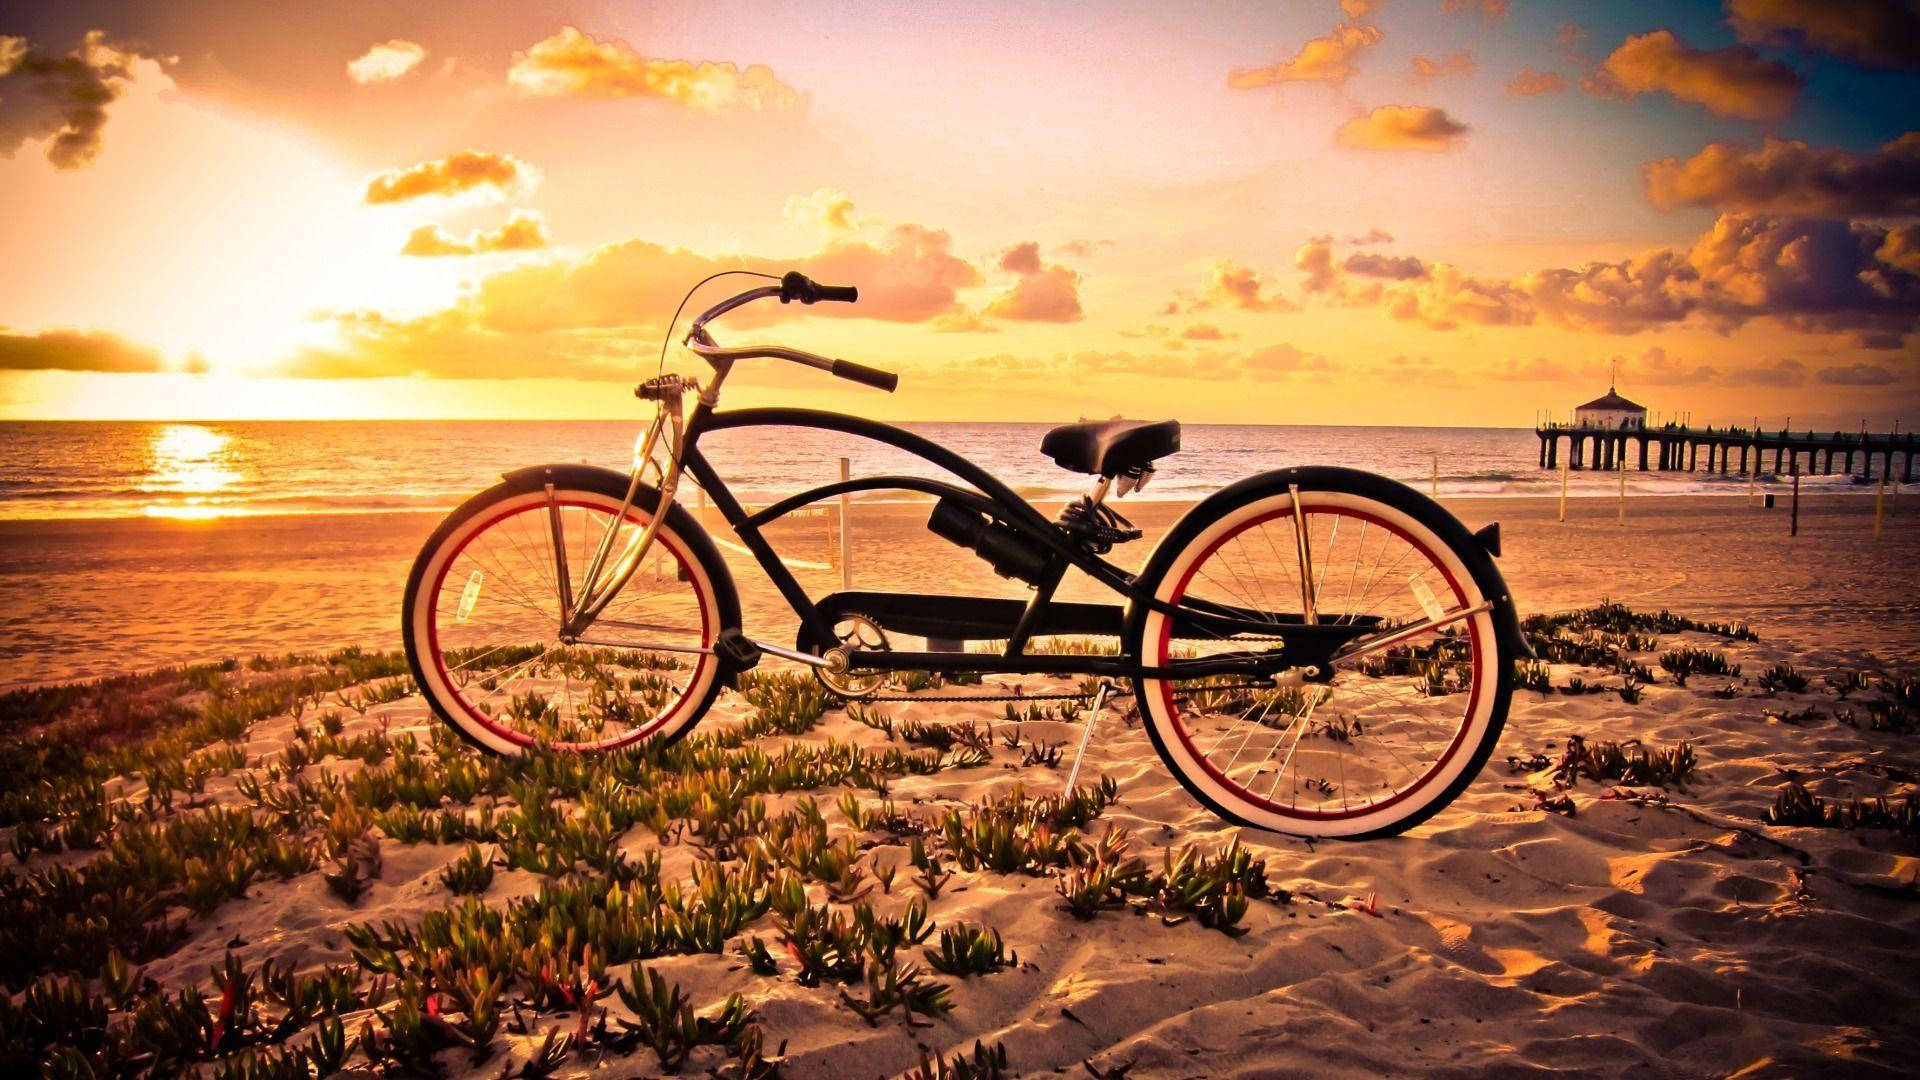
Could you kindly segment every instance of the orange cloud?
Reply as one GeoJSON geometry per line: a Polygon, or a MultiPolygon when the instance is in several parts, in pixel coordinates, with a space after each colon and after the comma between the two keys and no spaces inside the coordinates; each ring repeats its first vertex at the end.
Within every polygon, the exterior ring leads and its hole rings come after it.
{"type": "Polygon", "coordinates": [[[1751,217],[1726,213],[1685,252],[1662,247],[1618,262],[1591,262],[1579,268],[1544,267],[1514,278],[1475,278],[1446,263],[1426,262],[1424,278],[1382,284],[1380,280],[1356,281],[1335,268],[1324,237],[1303,247],[1295,260],[1310,277],[1305,287],[1343,305],[1377,306],[1392,317],[1447,331],[1465,324],[1521,326],[1541,321],[1575,331],[1628,334],[1694,319],[1724,332],[1760,318],[1803,332],[1848,334],[1863,348],[1896,349],[1920,327],[1920,225],[1890,226],[1802,217],[1751,217]]]}
{"type": "MultiPolygon", "coordinates": [[[[796,268],[825,283],[858,285],[861,301],[852,305],[821,305],[807,309],[810,316],[856,317],[915,323],[960,310],[956,290],[980,283],[980,274],[971,264],[952,255],[948,233],[906,223],[892,230],[885,243],[838,241],[805,258],[780,261],[758,258],[713,258],[636,239],[602,247],[582,261],[523,266],[487,276],[476,289],[477,314],[488,328],[515,332],[650,325],[655,316],[661,321],[688,284],[718,270],[737,268],[776,272],[796,268]]],[[[763,318],[775,318],[788,309],[752,309],[763,318]]]]}
{"type": "Polygon", "coordinates": [[[511,191],[528,189],[538,183],[538,171],[510,155],[467,149],[445,158],[379,173],[369,179],[363,199],[367,205],[392,204],[425,197],[451,197],[473,193],[501,197],[511,191]]]}
{"type": "Polygon", "coordinates": [[[1920,8],[1898,0],[1727,0],[1729,21],[1741,41],[1752,44],[1799,44],[1872,68],[1907,68],[1920,66],[1920,8]]]}
{"type": "Polygon", "coordinates": [[[1278,284],[1270,277],[1230,259],[1216,259],[1209,270],[1208,278],[1197,297],[1183,290],[1175,301],[1169,303],[1164,312],[1168,314],[1216,308],[1231,308],[1254,312],[1284,312],[1296,310],[1296,305],[1278,292],[1278,284]]]}
{"type": "Polygon", "coordinates": [[[59,329],[28,335],[0,332],[0,371],[59,370],[122,373],[164,371],[158,351],[106,332],[59,329]]]}
{"type": "Polygon", "coordinates": [[[1671,157],[1641,166],[1648,196],[1657,207],[1703,206],[1724,210],[1836,217],[1920,216],[1920,132],[1910,132],[1869,153],[1859,154],[1837,149],[1812,147],[1803,141],[1766,138],[1757,152],[1734,142],[1713,142],[1683,163],[1671,157]]]}
{"type": "Polygon", "coordinates": [[[856,230],[866,223],[867,219],[855,212],[855,205],[850,195],[839,188],[821,187],[810,194],[789,196],[783,207],[782,214],[786,219],[826,237],[837,237],[856,230]]]}
{"type": "Polygon", "coordinates": [[[1001,269],[1019,275],[1019,280],[984,309],[987,316],[1018,321],[1067,322],[1079,320],[1085,316],[1078,295],[1079,274],[1064,266],[1041,264],[1038,242],[1026,242],[1014,246],[1003,253],[999,264],[1001,269]]]}
{"type": "Polygon", "coordinates": [[[1039,357],[1002,354],[974,358],[951,365],[952,372],[976,376],[982,372],[991,372],[998,377],[1031,379],[1040,382],[1056,381],[1061,377],[1101,375],[1175,379],[1182,382],[1251,380],[1257,382],[1283,381],[1298,378],[1325,382],[1341,365],[1322,355],[1306,352],[1290,344],[1280,343],[1242,352],[1214,349],[1187,349],[1180,340],[1168,342],[1160,352],[1142,352],[1089,350],[1039,357]]]}
{"type": "Polygon", "coordinates": [[[1209,323],[1196,323],[1182,330],[1180,337],[1186,340],[1214,341],[1225,340],[1233,336],[1225,333],[1218,327],[1209,323]]]}
{"type": "Polygon", "coordinates": [[[1308,276],[1302,286],[1303,290],[1310,293],[1325,292],[1332,287],[1337,279],[1332,257],[1332,239],[1329,235],[1310,239],[1295,252],[1294,265],[1308,276]]]}
{"type": "Polygon", "coordinates": [[[1346,122],[1336,131],[1336,142],[1345,147],[1375,150],[1412,150],[1435,152],[1447,150],[1468,130],[1467,126],[1454,120],[1440,107],[1387,105],[1375,108],[1369,113],[1346,122]]]}
{"type": "Polygon", "coordinates": [[[1536,71],[1529,67],[1516,74],[1506,85],[1505,90],[1509,95],[1528,97],[1563,92],[1566,87],[1565,81],[1557,73],[1536,71]]]}
{"type": "Polygon", "coordinates": [[[1477,70],[1477,65],[1470,53],[1464,50],[1459,50],[1446,55],[1437,60],[1416,56],[1411,59],[1411,65],[1416,75],[1425,79],[1470,74],[1477,70]]]}
{"type": "Polygon", "coordinates": [[[930,330],[939,333],[999,333],[1001,328],[972,312],[939,315],[930,322],[930,330]]]}
{"type": "Polygon", "coordinates": [[[1343,267],[1347,272],[1364,276],[1400,280],[1410,280],[1427,276],[1427,267],[1419,258],[1411,256],[1392,256],[1370,253],[1354,253],[1345,260],[1343,267]]]}
{"type": "Polygon", "coordinates": [[[544,220],[536,211],[516,210],[500,228],[492,231],[474,230],[464,240],[453,236],[437,225],[426,225],[415,229],[400,253],[411,256],[461,256],[490,253],[533,250],[547,247],[550,242],[544,220]]]}
{"type": "Polygon", "coordinates": [[[1262,380],[1284,379],[1300,374],[1323,374],[1338,370],[1338,364],[1322,355],[1305,352],[1290,344],[1282,343],[1253,350],[1240,360],[1240,367],[1254,378],[1262,380]]]}
{"type": "Polygon", "coordinates": [[[1782,388],[1796,387],[1805,384],[1807,377],[1806,365],[1792,358],[1779,358],[1774,361],[1728,373],[1724,378],[1725,382],[1732,385],[1759,386],[1782,388]]]}
{"type": "Polygon", "coordinates": [[[1076,257],[1086,257],[1092,255],[1100,248],[1113,245],[1114,241],[1110,239],[1093,240],[1087,239],[1075,239],[1062,244],[1058,250],[1060,254],[1076,257]]]}
{"type": "Polygon", "coordinates": [[[1362,18],[1383,5],[1384,0],[1340,0],[1339,5],[1343,13],[1350,19],[1356,20],[1362,18]]]}
{"type": "Polygon", "coordinates": [[[1510,14],[1510,0],[1443,0],[1443,11],[1447,13],[1478,13],[1493,22],[1504,19],[1510,14]]]}
{"type": "MultiPolygon", "coordinates": [[[[1823,383],[1842,386],[1881,386],[1892,385],[1902,380],[1900,376],[1883,365],[1860,363],[1848,365],[1829,366],[1820,370],[1817,377],[1823,383]]],[[[1909,373],[1908,380],[1913,376],[1909,373]]]]}
{"type": "Polygon", "coordinates": [[[1675,386],[1702,385],[1718,381],[1722,374],[1710,365],[1689,363],[1669,355],[1663,347],[1650,347],[1631,357],[1615,355],[1594,366],[1592,374],[1595,378],[1618,371],[1622,383],[1639,386],[1675,386]]]}
{"type": "Polygon", "coordinates": [[[135,55],[107,44],[103,30],[88,30],[80,45],[63,56],[48,55],[19,37],[0,37],[0,153],[9,156],[28,140],[51,138],[45,154],[56,170],[71,171],[90,165],[100,153],[109,108],[132,80],[135,55]]]}
{"type": "MultiPolygon", "coordinates": [[[[807,317],[863,318],[897,322],[926,322],[963,314],[956,291],[981,283],[977,269],[951,253],[951,239],[946,232],[907,223],[894,228],[883,242],[832,242],[809,256],[787,259],[741,256],[713,257],[637,239],[604,246],[584,258],[524,264],[486,275],[455,305],[421,317],[398,318],[367,310],[334,315],[339,346],[306,350],[288,373],[311,377],[372,377],[396,375],[455,378],[569,377],[587,379],[626,378],[634,372],[634,353],[654,348],[675,303],[689,284],[720,270],[743,269],[775,273],[795,268],[822,282],[859,286],[859,304],[823,304],[803,310],[807,317]]],[[[742,327],[797,316],[801,310],[775,304],[744,309],[733,318],[742,327]]]]}
{"type": "Polygon", "coordinates": [[[533,96],[611,99],[655,98],[709,113],[793,108],[801,103],[803,97],[765,66],[756,64],[743,69],[726,62],[667,60],[644,57],[623,40],[600,41],[568,25],[554,35],[517,54],[507,76],[513,87],[533,96]]]}
{"type": "Polygon", "coordinates": [[[1495,379],[1507,382],[1563,382],[1571,379],[1575,373],[1567,365],[1537,356],[1526,360],[1512,360],[1493,365],[1488,370],[1488,374],[1495,379]]]}
{"type": "Polygon", "coordinates": [[[1000,269],[1023,275],[1037,274],[1043,271],[1038,252],[1039,246],[1037,242],[1025,242],[1014,246],[1005,251],[1000,260],[1000,269]]]}
{"type": "Polygon", "coordinates": [[[1382,32],[1376,26],[1342,23],[1326,36],[1309,40],[1293,58],[1264,68],[1232,70],[1226,84],[1233,89],[1253,89],[1291,81],[1320,81],[1342,84],[1356,72],[1355,57],[1381,40],[1382,32]]]}
{"type": "Polygon", "coordinates": [[[1644,93],[1665,92],[1682,101],[1701,105],[1717,115],[1759,121],[1780,121],[1791,111],[1802,83],[1801,77],[1785,64],[1764,57],[1744,45],[1709,51],[1688,47],[1672,32],[1665,29],[1630,37],[1582,81],[1583,88],[1597,95],[1630,99],[1644,93]]]}
{"type": "Polygon", "coordinates": [[[417,43],[401,39],[394,39],[371,47],[364,54],[348,63],[346,68],[348,76],[354,83],[365,84],[397,80],[413,70],[426,58],[427,50],[417,43]]]}

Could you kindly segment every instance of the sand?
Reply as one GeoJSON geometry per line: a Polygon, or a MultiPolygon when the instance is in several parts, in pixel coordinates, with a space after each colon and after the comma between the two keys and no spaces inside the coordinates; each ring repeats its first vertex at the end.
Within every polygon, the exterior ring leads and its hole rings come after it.
{"type": "MultiPolygon", "coordinates": [[[[0,522],[0,686],[102,675],[222,657],[332,649],[347,644],[399,649],[399,609],[407,570],[440,514],[270,516],[205,521],[0,522]]],[[[1611,499],[1573,499],[1563,524],[1551,499],[1447,499],[1445,504],[1472,527],[1501,522],[1506,553],[1500,564],[1524,613],[1566,610],[1607,597],[1643,607],[1667,606],[1698,617],[1747,620],[1767,633],[1839,655],[1871,654],[1905,665],[1920,640],[1920,562],[1910,555],[1920,528],[1920,507],[1903,498],[1877,543],[1871,536],[1872,498],[1832,494],[1804,501],[1799,537],[1789,537],[1787,509],[1748,509],[1744,497],[1652,497],[1629,501],[1624,525],[1611,499]]],[[[1024,595],[976,559],[925,531],[926,506],[856,506],[852,532],[856,588],[1024,595]]],[[[729,553],[751,634],[782,643],[793,633],[794,618],[749,559],[729,553]]],[[[783,553],[801,561],[837,563],[832,518],[799,519],[774,536],[783,553]]],[[[1122,567],[1135,568],[1184,504],[1133,501],[1120,504],[1148,534],[1114,556],[1122,567]]],[[[839,572],[798,570],[799,577],[817,597],[839,589],[839,572]]],[[[1103,591],[1073,576],[1061,597],[1103,601],[1103,591]]]]}
{"type": "MultiPolygon", "coordinates": [[[[996,926],[1022,966],[956,985],[956,1011],[911,1034],[895,1021],[869,1028],[827,989],[752,976],[731,956],[676,957],[658,964],[701,1003],[740,990],[774,1040],[788,1039],[787,1077],[880,1076],[910,1068],[922,1047],[945,1053],[999,1040],[1020,1076],[1132,1065],[1129,1077],[1430,1074],[1717,1075],[1911,1074],[1920,1055],[1913,959],[1920,945],[1915,843],[1888,832],[1765,827],[1760,819],[1790,770],[1823,795],[1913,793],[1920,737],[1844,725],[1822,677],[1856,669],[1913,673],[1920,656],[1920,572],[1910,554],[1920,516],[1911,506],[1874,542],[1868,498],[1832,497],[1803,505],[1801,536],[1788,537],[1786,510],[1751,510],[1729,499],[1641,499],[1620,525],[1611,501],[1577,500],[1563,526],[1547,502],[1453,500],[1469,524],[1503,521],[1506,573],[1524,612],[1566,610],[1610,597],[1636,607],[1751,622],[1762,642],[1666,636],[1729,651],[1750,676],[1734,698],[1713,695],[1728,679],[1697,676],[1684,688],[1660,679],[1639,700],[1519,691],[1496,759],[1451,809],[1399,839],[1319,845],[1227,826],[1196,804],[1163,768],[1139,724],[1110,715],[1094,740],[1087,768],[1118,780],[1122,799],[1104,817],[1133,831],[1151,865],[1167,845],[1238,838],[1256,850],[1292,904],[1253,903],[1242,938],[1126,912],[1074,921],[1044,878],[964,873],[933,905],[933,916],[996,926]],[[1588,781],[1572,787],[1573,814],[1531,808],[1547,774],[1509,769],[1505,757],[1558,751],[1570,736],[1695,746],[1702,767],[1684,789],[1618,789],[1588,781]],[[1750,675],[1788,661],[1814,680],[1805,694],[1762,694],[1750,675]]],[[[195,658],[360,643],[393,648],[400,581],[430,518],[409,516],[0,527],[5,678],[19,682],[195,658]]],[[[409,918],[449,900],[434,878],[454,848],[390,846],[385,873],[357,908],[344,908],[312,874],[225,905],[152,973],[166,983],[200,978],[237,934],[255,957],[294,946],[311,959],[338,958],[336,928],[352,921],[409,918]]],[[[960,590],[993,579],[965,556],[918,539],[918,517],[863,507],[856,535],[857,585],[882,589],[901,576],[960,590]]],[[[894,797],[923,811],[966,804],[1024,782],[1032,794],[1059,789],[1066,767],[1017,771],[1003,749],[995,765],[897,782],[894,797]]],[[[918,720],[997,719],[1001,706],[929,703],[886,706],[918,720]]],[[[877,744],[883,736],[836,712],[806,738],[877,744]]],[[[431,723],[415,697],[354,722],[405,728],[431,723]]],[[[257,725],[249,752],[271,753],[292,725],[286,718],[257,725]]],[[[488,902],[532,891],[531,876],[515,871],[496,881],[488,902]]],[[[762,590],[748,595],[749,628],[778,626],[762,590]]],[[[1136,517],[1157,533],[1179,508],[1135,505],[1136,517]]],[[[648,1074],[644,1050],[594,1075],[648,1074]]],[[[1029,737],[1071,740],[1071,724],[1027,724],[1029,737]]],[[[797,539],[827,551],[826,522],[814,521],[797,539]]],[[[1553,682],[1600,673],[1556,664],[1553,682]]],[[[639,829],[625,843],[638,851],[654,839],[639,829]]],[[[728,697],[716,723],[741,709],[728,697]]]]}

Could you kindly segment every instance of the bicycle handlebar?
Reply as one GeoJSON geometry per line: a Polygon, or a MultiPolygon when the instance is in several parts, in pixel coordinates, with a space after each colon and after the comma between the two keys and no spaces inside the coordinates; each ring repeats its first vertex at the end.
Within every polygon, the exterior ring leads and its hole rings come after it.
{"type": "Polygon", "coordinates": [[[836,376],[860,383],[890,393],[897,389],[899,374],[886,371],[849,361],[836,359],[829,370],[836,376]]]}
{"type": "Polygon", "coordinates": [[[783,304],[796,300],[809,305],[818,302],[856,302],[858,295],[857,287],[820,285],[798,271],[790,271],[781,278],[779,286],[762,286],[748,290],[721,302],[701,314],[694,322],[687,338],[687,347],[717,367],[740,359],[759,358],[783,359],[827,371],[836,376],[887,392],[896,391],[898,383],[897,374],[849,361],[829,358],[781,346],[720,347],[705,331],[705,324],[719,316],[755,300],[778,296],[783,304]]]}
{"type": "Polygon", "coordinates": [[[817,283],[798,271],[790,271],[781,278],[780,297],[783,304],[796,300],[809,305],[818,302],[855,302],[858,298],[857,286],[830,286],[817,283]]]}

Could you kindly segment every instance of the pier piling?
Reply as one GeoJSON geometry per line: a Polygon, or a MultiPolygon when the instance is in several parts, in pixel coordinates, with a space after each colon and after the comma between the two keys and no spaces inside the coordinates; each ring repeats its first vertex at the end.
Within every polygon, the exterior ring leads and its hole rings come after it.
{"type": "Polygon", "coordinates": [[[1534,429],[1541,444],[1539,459],[1542,468],[1609,470],[1624,466],[1631,454],[1640,470],[1699,472],[1703,453],[1706,472],[1725,474],[1735,471],[1734,454],[1738,454],[1738,474],[1752,476],[1766,469],[1765,453],[1772,451],[1772,474],[1781,475],[1791,469],[1817,475],[1833,475],[1836,466],[1853,475],[1855,458],[1859,457],[1862,477],[1874,477],[1876,458],[1882,472],[1891,478],[1898,458],[1901,483],[1913,483],[1914,458],[1920,451],[1920,437],[1911,432],[1872,433],[1765,431],[1756,428],[1697,428],[1675,424],[1646,428],[1602,428],[1547,422],[1534,429]],[[1563,440],[1567,443],[1564,458],[1560,447],[1563,440]]]}

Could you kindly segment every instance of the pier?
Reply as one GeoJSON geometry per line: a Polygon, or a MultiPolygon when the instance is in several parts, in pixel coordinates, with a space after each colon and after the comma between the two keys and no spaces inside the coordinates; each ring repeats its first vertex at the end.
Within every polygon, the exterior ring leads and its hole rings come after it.
{"type": "Polygon", "coordinates": [[[1920,438],[1913,433],[1876,434],[1864,432],[1769,431],[1756,428],[1669,425],[1649,427],[1607,427],[1549,422],[1534,428],[1540,443],[1539,462],[1542,468],[1559,468],[1562,441],[1567,442],[1566,461],[1569,469],[1615,470],[1636,460],[1638,470],[1694,472],[1700,469],[1726,474],[1825,475],[1840,473],[1868,478],[1878,475],[1892,478],[1896,455],[1903,457],[1900,483],[1913,483],[1914,455],[1920,448],[1920,438]],[[1765,460],[1770,451],[1772,457],[1770,470],[1765,460]]]}

